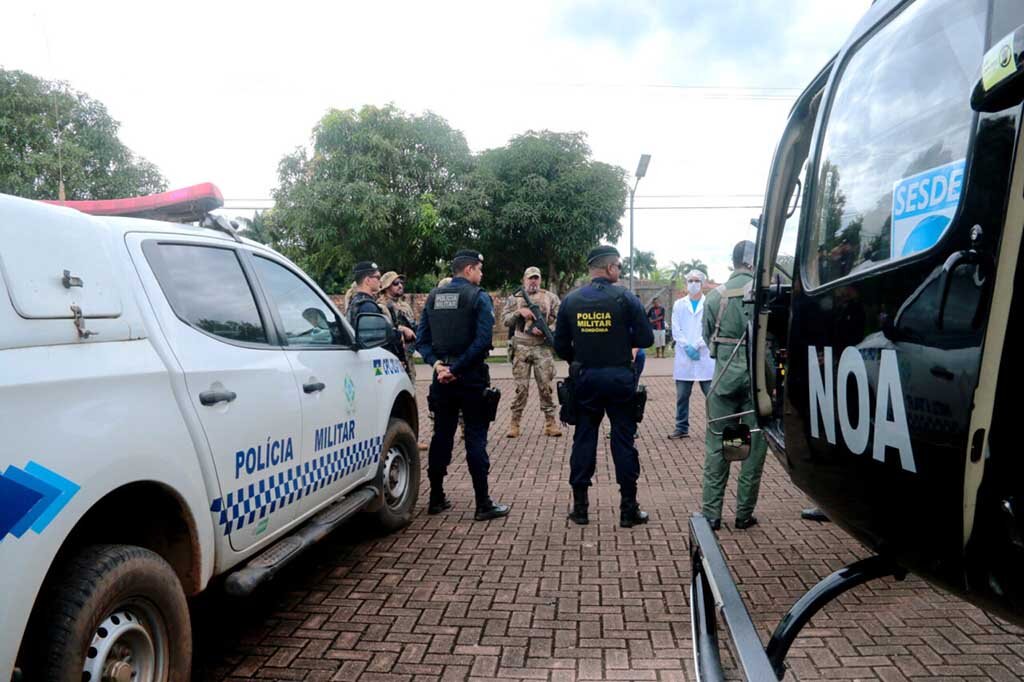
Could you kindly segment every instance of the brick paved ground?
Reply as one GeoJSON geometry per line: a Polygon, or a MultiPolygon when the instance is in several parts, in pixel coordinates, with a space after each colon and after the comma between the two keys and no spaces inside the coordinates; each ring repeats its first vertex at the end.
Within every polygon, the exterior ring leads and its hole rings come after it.
{"type": "MultiPolygon", "coordinates": [[[[688,603],[687,515],[698,506],[703,451],[701,433],[685,442],[664,439],[673,424],[674,388],[670,377],[648,378],[651,398],[639,441],[643,470],[640,493],[653,523],[630,531],[617,528],[617,498],[606,440],[600,447],[591,525],[581,528],[566,523],[569,438],[543,439],[540,412],[529,416],[523,439],[505,440],[506,414],[492,428],[492,484],[496,499],[514,504],[510,518],[485,524],[472,522],[471,488],[464,466],[454,466],[449,487],[457,507],[443,516],[426,516],[422,500],[412,526],[394,535],[380,537],[356,522],[336,533],[251,599],[234,601],[212,590],[193,605],[197,645],[195,678],[203,680],[277,679],[286,680],[553,680],[594,679],[693,680],[688,603]]],[[[997,625],[983,613],[910,578],[904,582],[880,581],[854,589],[816,616],[791,650],[787,679],[1021,679],[1024,675],[1024,641],[1018,628],[997,625]]],[[[797,512],[808,503],[769,456],[758,511],[761,525],[745,532],[722,528],[721,543],[763,640],[792,602],[820,578],[866,553],[833,525],[799,521],[797,512]]],[[[699,395],[694,400],[696,425],[704,421],[699,395]]],[[[727,526],[735,493],[732,485],[727,495],[727,526]]],[[[510,381],[498,381],[506,397],[513,391],[510,381]]]]}

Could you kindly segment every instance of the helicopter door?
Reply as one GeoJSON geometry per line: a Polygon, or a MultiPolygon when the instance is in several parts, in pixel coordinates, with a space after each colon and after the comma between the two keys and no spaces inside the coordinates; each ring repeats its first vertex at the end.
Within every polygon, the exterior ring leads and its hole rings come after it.
{"type": "MultiPolygon", "coordinates": [[[[903,5],[866,37],[843,50],[827,87],[816,126],[796,258],[791,304],[783,422],[790,477],[824,509],[873,546],[885,537],[897,551],[954,559],[960,556],[964,470],[973,395],[977,384],[991,282],[978,260],[949,260],[972,247],[992,253],[1003,229],[1003,204],[1013,153],[1013,122],[974,114],[969,101],[987,44],[988,1],[984,0],[921,0],[903,5]],[[924,517],[928,523],[898,523],[924,517]]],[[[763,290],[771,287],[762,270],[758,281],[763,290]]]]}
{"type": "Polygon", "coordinates": [[[807,158],[815,121],[825,86],[834,64],[834,60],[824,68],[800,97],[792,111],[774,157],[764,207],[758,230],[754,293],[757,308],[749,330],[751,355],[747,362],[751,370],[751,387],[759,422],[778,455],[784,454],[785,444],[780,420],[784,387],[784,374],[789,318],[789,306],[795,262],[796,229],[800,219],[799,202],[806,183],[807,158]]]}

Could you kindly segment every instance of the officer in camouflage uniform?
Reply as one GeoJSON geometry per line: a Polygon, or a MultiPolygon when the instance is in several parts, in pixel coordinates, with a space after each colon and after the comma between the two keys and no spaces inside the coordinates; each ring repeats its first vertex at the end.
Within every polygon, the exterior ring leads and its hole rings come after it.
{"type": "MultiPolygon", "coordinates": [[[[555,404],[553,398],[553,383],[555,376],[554,354],[543,333],[535,324],[533,314],[522,297],[513,295],[506,300],[502,320],[505,327],[514,327],[514,346],[513,375],[516,387],[515,396],[511,407],[512,419],[506,437],[515,438],[520,435],[520,424],[529,394],[531,368],[538,387],[542,411],[545,416],[545,436],[560,437],[561,433],[555,421],[555,404]]],[[[550,329],[554,329],[560,302],[557,295],[541,288],[541,274],[539,268],[530,266],[524,271],[523,288],[533,303],[539,307],[550,329]]]]}
{"type": "MultiPolygon", "coordinates": [[[[743,303],[744,296],[752,289],[753,277],[754,243],[742,240],[733,249],[733,271],[728,281],[707,295],[704,308],[703,325],[703,338],[715,363],[713,390],[707,398],[707,415],[709,420],[753,410],[753,406],[745,346],[737,349],[752,314],[752,306],[743,303]]],[[[730,465],[723,457],[722,431],[727,421],[708,425],[706,433],[706,455],[704,467],[702,512],[714,530],[721,527],[722,506],[730,465]]],[[[757,520],[753,513],[757,501],[767,446],[761,431],[751,433],[750,454],[741,464],[738,482],[735,527],[742,530],[755,525],[757,520]]],[[[756,425],[755,415],[749,414],[739,419],[754,429],[756,425]]]]}
{"type": "Polygon", "coordinates": [[[381,277],[381,289],[377,304],[386,309],[404,343],[405,353],[403,364],[409,377],[415,389],[416,381],[416,372],[413,356],[415,348],[415,331],[416,325],[414,312],[404,296],[404,286],[405,276],[390,270],[381,277]]]}

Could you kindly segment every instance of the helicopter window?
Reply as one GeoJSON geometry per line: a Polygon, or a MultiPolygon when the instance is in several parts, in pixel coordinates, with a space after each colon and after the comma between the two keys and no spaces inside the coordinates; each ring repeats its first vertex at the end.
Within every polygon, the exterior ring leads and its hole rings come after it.
{"type": "Polygon", "coordinates": [[[906,300],[895,317],[893,340],[922,344],[944,349],[961,348],[973,348],[981,342],[982,328],[977,314],[982,302],[983,283],[978,272],[970,268],[956,268],[949,274],[952,278],[945,306],[941,311],[943,327],[939,327],[940,308],[939,303],[942,268],[938,269],[906,300]]]}
{"type": "Polygon", "coordinates": [[[880,263],[932,248],[956,213],[973,118],[966,93],[972,89],[984,49],[986,0],[921,0],[910,5],[854,51],[847,62],[836,87],[822,141],[812,201],[804,270],[809,288],[869,269],[880,263]]]}
{"type": "MultiPolygon", "coordinates": [[[[794,271],[796,245],[802,207],[797,203],[792,213],[785,221],[775,259],[775,268],[772,274],[773,282],[777,274],[781,279],[782,284],[792,284],[792,278],[794,271]]],[[[805,160],[796,178],[802,182],[806,175],[808,164],[805,160]]],[[[789,190],[795,194],[801,189],[802,185],[798,183],[789,190]]],[[[791,196],[788,205],[792,205],[802,198],[791,196]]]]}

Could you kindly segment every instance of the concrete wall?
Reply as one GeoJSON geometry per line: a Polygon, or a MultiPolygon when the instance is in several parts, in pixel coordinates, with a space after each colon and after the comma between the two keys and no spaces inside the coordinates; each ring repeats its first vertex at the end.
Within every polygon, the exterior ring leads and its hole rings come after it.
{"type": "MultiPolygon", "coordinates": [[[[686,294],[685,287],[678,289],[675,280],[667,283],[663,282],[653,282],[646,280],[635,280],[634,289],[643,304],[645,309],[649,307],[652,300],[655,296],[659,297],[666,308],[671,309],[672,302],[686,294]]],[[[492,342],[495,348],[506,347],[508,338],[507,330],[501,323],[501,317],[507,295],[497,292],[488,292],[494,305],[495,313],[495,324],[493,329],[492,342]]],[[[428,295],[424,293],[407,294],[418,321],[428,295]]],[[[343,294],[330,296],[340,310],[345,311],[343,294]]],[[[716,287],[717,283],[706,281],[705,286],[705,293],[716,287]]],[[[620,283],[625,285],[629,282],[624,281],[620,283]]]]}
{"type": "MultiPolygon", "coordinates": [[[[501,323],[501,318],[506,296],[500,293],[488,292],[494,305],[495,313],[495,323],[492,335],[492,343],[496,348],[506,346],[508,337],[507,330],[501,323]]],[[[418,322],[427,298],[429,294],[421,293],[409,294],[406,297],[410,302],[418,322]]],[[[331,295],[332,299],[341,311],[345,311],[343,295],[331,295]]]]}

